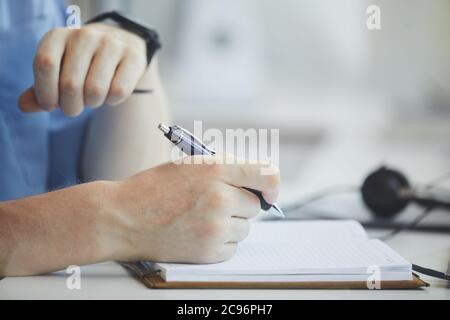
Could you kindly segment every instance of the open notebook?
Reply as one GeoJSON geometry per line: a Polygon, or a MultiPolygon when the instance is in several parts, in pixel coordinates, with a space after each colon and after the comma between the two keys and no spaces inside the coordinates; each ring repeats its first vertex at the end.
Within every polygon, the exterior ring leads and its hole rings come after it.
{"type": "Polygon", "coordinates": [[[371,275],[388,282],[397,281],[405,283],[413,280],[411,264],[381,241],[368,238],[367,234],[360,224],[354,221],[296,221],[262,222],[252,222],[250,233],[247,239],[239,244],[236,254],[230,260],[215,264],[202,265],[198,264],[142,263],[140,267],[145,266],[157,271],[160,281],[168,283],[271,283],[320,283],[356,282],[365,283],[371,275]]]}

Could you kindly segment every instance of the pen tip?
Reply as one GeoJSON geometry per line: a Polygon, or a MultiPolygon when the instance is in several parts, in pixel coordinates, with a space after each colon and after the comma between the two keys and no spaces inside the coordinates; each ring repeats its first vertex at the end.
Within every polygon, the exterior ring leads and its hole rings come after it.
{"type": "Polygon", "coordinates": [[[280,207],[277,206],[279,205],[273,204],[272,206],[276,211],[276,216],[281,218],[285,218],[285,216],[283,212],[280,207]]]}

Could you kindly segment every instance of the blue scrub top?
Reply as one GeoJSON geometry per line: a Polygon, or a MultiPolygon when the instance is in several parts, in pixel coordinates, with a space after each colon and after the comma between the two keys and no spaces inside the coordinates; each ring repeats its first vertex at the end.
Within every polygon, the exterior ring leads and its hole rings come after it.
{"type": "Polygon", "coordinates": [[[65,21],[65,3],[60,0],[0,0],[0,201],[16,199],[41,193],[75,184],[79,181],[78,168],[84,133],[92,110],[85,111],[79,118],[67,118],[59,109],[52,113],[43,112],[35,114],[25,114],[20,112],[17,105],[18,98],[23,91],[33,84],[33,72],[32,67],[35,50],[40,39],[51,29],[58,26],[63,26],[65,21]]]}

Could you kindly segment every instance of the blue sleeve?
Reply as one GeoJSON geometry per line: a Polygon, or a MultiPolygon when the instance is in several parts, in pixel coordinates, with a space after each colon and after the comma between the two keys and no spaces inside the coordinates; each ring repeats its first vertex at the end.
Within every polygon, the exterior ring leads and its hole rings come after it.
{"type": "Polygon", "coordinates": [[[93,111],[88,108],[80,117],[74,118],[66,117],[59,109],[51,114],[44,112],[33,114],[24,114],[18,110],[17,101],[21,93],[33,84],[32,62],[39,40],[52,28],[64,26],[66,21],[66,2],[62,0],[0,0],[0,163],[0,201],[20,198],[75,184],[80,181],[79,167],[87,126],[93,111]]]}
{"type": "Polygon", "coordinates": [[[81,115],[76,118],[70,118],[66,116],[59,109],[51,114],[50,119],[49,150],[49,172],[48,189],[53,190],[70,186],[81,182],[80,166],[84,143],[89,121],[93,113],[93,109],[86,109],[81,115]]]}

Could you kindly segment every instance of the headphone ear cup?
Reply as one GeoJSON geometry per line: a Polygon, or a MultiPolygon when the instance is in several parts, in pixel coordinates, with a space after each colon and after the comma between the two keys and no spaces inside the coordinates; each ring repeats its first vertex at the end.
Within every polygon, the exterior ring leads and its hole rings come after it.
{"type": "Polygon", "coordinates": [[[409,200],[400,198],[399,195],[399,190],[410,187],[409,183],[405,176],[397,171],[382,167],[368,176],[365,180],[361,189],[362,197],[365,204],[376,217],[385,218],[391,218],[404,209],[408,204],[409,200]]]}

